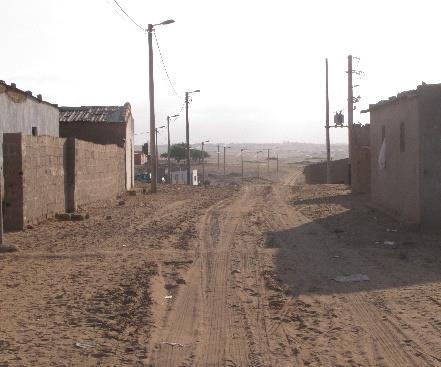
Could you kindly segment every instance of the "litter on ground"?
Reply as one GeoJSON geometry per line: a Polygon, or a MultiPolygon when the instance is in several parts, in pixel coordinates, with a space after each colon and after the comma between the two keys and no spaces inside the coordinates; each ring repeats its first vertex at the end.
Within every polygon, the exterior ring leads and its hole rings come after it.
{"type": "Polygon", "coordinates": [[[370,280],[368,276],[364,274],[356,273],[358,274],[353,274],[346,276],[338,276],[332,279],[335,280],[337,282],[357,282],[368,281],[370,280]]]}

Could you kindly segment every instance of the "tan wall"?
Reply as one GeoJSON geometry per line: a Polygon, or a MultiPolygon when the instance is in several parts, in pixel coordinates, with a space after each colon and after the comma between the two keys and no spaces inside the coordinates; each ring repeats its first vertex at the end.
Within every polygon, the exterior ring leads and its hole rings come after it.
{"type": "Polygon", "coordinates": [[[370,172],[371,168],[370,155],[370,146],[369,125],[362,125],[354,124],[351,130],[351,189],[353,193],[370,193],[370,172]]]}
{"type": "Polygon", "coordinates": [[[404,98],[370,110],[370,117],[371,121],[370,128],[371,162],[371,199],[374,204],[384,209],[390,213],[408,222],[419,222],[420,218],[419,177],[419,136],[418,101],[417,97],[404,98]],[[382,141],[382,126],[385,126],[386,152],[386,169],[379,169],[378,159],[382,141]],[[405,152],[400,152],[400,125],[403,121],[405,128],[405,152]]]}
{"type": "MultiPolygon", "coordinates": [[[[305,182],[308,184],[327,184],[326,172],[327,162],[319,162],[321,163],[316,163],[305,166],[303,171],[305,178],[305,182]]],[[[331,175],[331,184],[349,184],[349,173],[348,158],[345,159],[335,160],[330,162],[331,168],[330,167],[331,175]]]]}
{"type": "Polygon", "coordinates": [[[5,134],[3,146],[4,150],[4,175],[5,183],[4,208],[4,221],[6,229],[21,229],[26,225],[50,217],[59,212],[76,210],[79,205],[113,197],[125,191],[125,164],[124,149],[113,145],[102,145],[90,143],[74,139],[68,139],[45,136],[36,137],[19,134],[5,134]]]}
{"type": "Polygon", "coordinates": [[[436,228],[440,228],[441,222],[441,84],[431,85],[418,85],[419,105],[420,135],[420,144],[419,148],[420,156],[420,170],[421,220],[422,224],[436,228]]]}
{"type": "Polygon", "coordinates": [[[79,140],[75,140],[75,190],[74,194],[75,200],[75,207],[89,203],[116,196],[125,191],[125,179],[124,175],[125,167],[124,149],[114,145],[103,145],[95,144],[79,140]]]}
{"type": "Polygon", "coordinates": [[[125,148],[125,168],[126,176],[125,180],[126,188],[129,189],[133,188],[134,182],[134,151],[133,128],[134,122],[133,118],[130,116],[127,123],[95,122],[97,123],[85,122],[60,122],[59,126],[60,137],[74,138],[97,144],[116,145],[125,148]]]}
{"type": "Polygon", "coordinates": [[[4,149],[5,197],[5,228],[10,229],[18,229],[31,222],[52,216],[58,212],[63,212],[65,208],[65,178],[67,149],[66,140],[55,137],[43,136],[34,137],[20,134],[4,134],[4,149]]]}

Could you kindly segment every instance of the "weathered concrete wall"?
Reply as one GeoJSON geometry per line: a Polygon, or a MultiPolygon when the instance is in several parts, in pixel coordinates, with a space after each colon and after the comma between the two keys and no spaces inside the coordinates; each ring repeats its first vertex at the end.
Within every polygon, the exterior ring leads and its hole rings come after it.
{"type": "Polygon", "coordinates": [[[133,188],[134,184],[134,141],[133,139],[134,123],[132,116],[127,123],[92,122],[60,122],[59,127],[60,137],[73,138],[97,144],[114,144],[125,148],[125,169],[126,175],[125,184],[127,189],[133,188]]]}
{"type": "Polygon", "coordinates": [[[416,96],[405,97],[375,108],[371,108],[370,115],[371,175],[371,199],[374,204],[406,222],[420,222],[419,159],[420,151],[418,100],[416,96]],[[384,169],[380,169],[378,161],[379,154],[383,140],[383,132],[386,144],[386,164],[384,169]]]}
{"type": "MultiPolygon", "coordinates": [[[[303,171],[305,178],[305,182],[308,184],[327,184],[326,170],[327,162],[321,162],[308,165],[304,167],[303,171]]],[[[349,173],[348,158],[345,159],[335,160],[330,162],[331,168],[331,184],[349,184],[349,173]]]]}
{"type": "Polygon", "coordinates": [[[4,137],[2,146],[4,158],[3,170],[4,176],[4,183],[3,201],[4,207],[3,214],[4,228],[7,230],[11,230],[22,229],[24,225],[23,218],[24,218],[23,209],[23,182],[22,159],[22,134],[5,134],[4,137]]]}
{"type": "Polygon", "coordinates": [[[5,156],[4,168],[5,188],[4,205],[5,209],[4,216],[5,228],[11,230],[21,229],[26,225],[53,216],[56,212],[72,211],[84,204],[113,197],[125,191],[125,156],[124,149],[113,145],[100,145],[73,139],[68,139],[45,136],[36,137],[19,134],[5,134],[3,144],[5,156]]]}
{"type": "Polygon", "coordinates": [[[21,134],[4,134],[4,145],[5,197],[5,228],[10,229],[21,229],[24,225],[52,216],[58,212],[64,212],[66,203],[66,162],[67,152],[66,139],[61,139],[56,137],[44,136],[35,137],[21,134]]]}
{"type": "Polygon", "coordinates": [[[420,176],[421,217],[421,223],[432,227],[439,228],[441,224],[441,85],[420,85],[417,90],[418,93],[419,107],[418,111],[420,124],[419,146],[420,166],[419,172],[420,176]]]}
{"type": "Polygon", "coordinates": [[[370,193],[370,172],[371,168],[370,157],[370,140],[369,125],[362,125],[354,124],[351,130],[351,157],[352,161],[351,168],[351,189],[353,193],[370,193]]]}
{"type": "MultiPolygon", "coordinates": [[[[46,102],[37,99],[20,90],[0,82],[0,133],[17,133],[19,132],[30,135],[32,134],[32,127],[37,127],[39,135],[59,136],[59,111],[57,107],[46,102]]],[[[0,134],[0,153],[2,150],[2,134],[0,134]]],[[[0,154],[0,163],[3,156],[0,154]]]]}
{"type": "Polygon", "coordinates": [[[115,197],[125,191],[125,154],[124,149],[113,145],[103,145],[95,144],[79,140],[75,140],[74,155],[74,168],[75,180],[74,203],[74,209],[82,205],[111,197],[115,197]]]}

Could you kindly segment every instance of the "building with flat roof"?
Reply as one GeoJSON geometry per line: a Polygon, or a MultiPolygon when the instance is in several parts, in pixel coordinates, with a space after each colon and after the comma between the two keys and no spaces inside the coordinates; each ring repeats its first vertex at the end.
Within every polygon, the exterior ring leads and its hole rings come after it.
{"type": "Polygon", "coordinates": [[[98,144],[115,144],[125,149],[126,171],[126,190],[134,188],[134,120],[131,111],[130,103],[126,103],[122,106],[92,106],[70,107],[60,107],[59,127],[60,137],[73,137],[82,140],[98,144]]]}
{"type": "Polygon", "coordinates": [[[438,227],[441,223],[441,84],[423,84],[414,90],[403,92],[398,95],[369,106],[370,118],[371,183],[371,200],[374,205],[407,222],[438,227]]]}

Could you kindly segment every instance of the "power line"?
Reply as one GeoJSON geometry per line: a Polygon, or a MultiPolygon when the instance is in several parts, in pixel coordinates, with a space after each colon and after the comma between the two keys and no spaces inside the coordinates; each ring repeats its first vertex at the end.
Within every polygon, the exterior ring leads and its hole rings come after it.
{"type": "Polygon", "coordinates": [[[159,42],[155,31],[152,33],[154,34],[155,40],[160,57],[161,62],[165,73],[169,83],[173,92],[177,97],[181,98],[181,97],[177,92],[175,87],[171,80],[167,67],[165,63],[161,49],[159,45],[159,42]]]}
{"type": "Polygon", "coordinates": [[[144,32],[146,31],[146,29],[136,22],[121,6],[117,1],[118,0],[113,0],[114,2],[119,8],[127,17],[131,22],[141,30],[144,32]]]}

